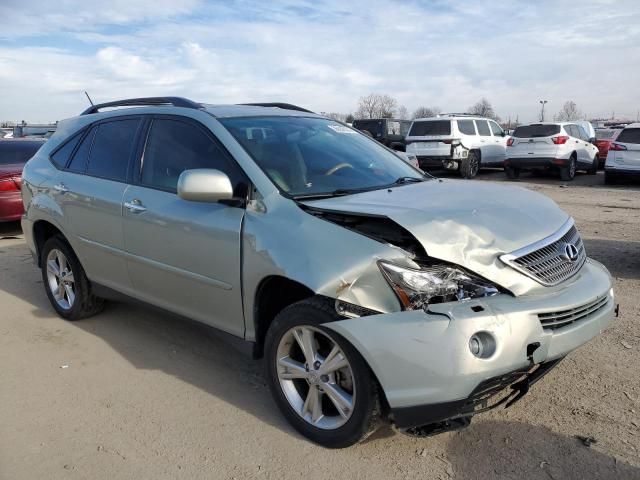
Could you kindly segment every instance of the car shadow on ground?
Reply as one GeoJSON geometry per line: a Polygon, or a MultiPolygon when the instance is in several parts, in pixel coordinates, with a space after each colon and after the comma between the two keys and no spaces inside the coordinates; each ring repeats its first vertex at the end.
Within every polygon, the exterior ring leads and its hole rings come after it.
{"type": "MultiPolygon", "coordinates": [[[[66,324],[100,338],[137,369],[160,371],[186,382],[246,412],[264,422],[304,441],[283,418],[272,401],[262,373],[262,363],[252,360],[229,342],[225,335],[205,326],[151,308],[130,303],[111,302],[103,313],[91,318],[66,324]]],[[[465,430],[427,439],[407,439],[400,437],[388,426],[384,426],[364,443],[403,441],[418,449],[432,450],[434,445],[444,444],[447,448],[446,457],[434,457],[433,462],[442,462],[445,472],[451,471],[450,477],[469,479],[506,478],[542,478],[546,479],[575,478],[640,478],[640,470],[597,451],[597,447],[587,448],[576,439],[557,434],[545,428],[522,423],[485,420],[480,416],[465,430]]],[[[44,292],[39,272],[32,263],[26,245],[12,243],[5,247],[0,240],[0,253],[9,261],[10,275],[0,275],[0,289],[30,304],[33,315],[45,321],[56,318],[44,292]]]]}
{"type": "Polygon", "coordinates": [[[597,443],[588,447],[579,439],[558,434],[544,427],[531,425],[518,422],[482,420],[464,430],[452,434],[447,445],[447,457],[455,477],[467,480],[484,480],[493,478],[518,480],[529,479],[640,479],[640,470],[609,455],[599,452],[597,443]]]}

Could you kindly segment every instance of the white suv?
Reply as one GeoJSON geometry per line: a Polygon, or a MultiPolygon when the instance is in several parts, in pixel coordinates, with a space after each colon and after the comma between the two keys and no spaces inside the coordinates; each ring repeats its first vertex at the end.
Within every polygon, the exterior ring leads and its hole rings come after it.
{"type": "Polygon", "coordinates": [[[623,176],[631,177],[632,176],[640,177],[640,123],[633,123],[624,128],[610,147],[607,156],[605,164],[605,183],[613,183],[619,178],[623,176]]]}
{"type": "Polygon", "coordinates": [[[512,179],[518,178],[521,170],[526,169],[557,169],[562,180],[573,180],[578,169],[586,170],[588,174],[596,175],[598,166],[598,149],[593,143],[595,139],[590,138],[582,126],[574,122],[556,122],[552,123],[537,123],[517,127],[507,142],[507,158],[505,162],[505,171],[508,177],[512,179]]]}
{"type": "Polygon", "coordinates": [[[443,167],[450,170],[458,170],[463,178],[474,178],[481,167],[492,166],[502,166],[505,159],[507,135],[497,123],[490,119],[462,114],[445,114],[433,118],[415,119],[406,138],[406,153],[416,155],[422,169],[443,167]]]}

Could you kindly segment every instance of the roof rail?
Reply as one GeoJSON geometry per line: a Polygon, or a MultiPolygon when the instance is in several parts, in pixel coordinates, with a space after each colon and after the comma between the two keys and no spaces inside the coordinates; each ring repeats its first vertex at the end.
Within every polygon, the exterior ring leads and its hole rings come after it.
{"type": "Polygon", "coordinates": [[[310,113],[315,113],[309,110],[292,104],[284,103],[279,103],[245,103],[240,105],[252,106],[267,107],[272,107],[290,110],[305,112],[310,113]]]}
{"type": "Polygon", "coordinates": [[[480,117],[485,118],[483,115],[470,113],[440,113],[436,115],[437,117],[442,116],[452,116],[471,117],[480,117]]]}
{"type": "Polygon", "coordinates": [[[97,113],[104,108],[126,106],[148,106],[171,105],[176,107],[180,107],[196,109],[202,108],[202,105],[186,98],[178,97],[148,97],[146,98],[139,98],[119,100],[110,102],[93,105],[82,112],[81,115],[97,113]]]}

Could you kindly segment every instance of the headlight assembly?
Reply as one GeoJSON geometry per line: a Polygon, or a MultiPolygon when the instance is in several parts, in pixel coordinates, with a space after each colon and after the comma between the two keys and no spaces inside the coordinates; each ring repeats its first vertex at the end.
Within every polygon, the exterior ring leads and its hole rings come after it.
{"type": "Polygon", "coordinates": [[[381,261],[377,263],[384,276],[398,297],[405,310],[412,310],[425,307],[429,304],[491,296],[499,292],[498,288],[489,282],[453,266],[444,264],[425,267],[419,270],[403,267],[387,262],[381,261]]]}

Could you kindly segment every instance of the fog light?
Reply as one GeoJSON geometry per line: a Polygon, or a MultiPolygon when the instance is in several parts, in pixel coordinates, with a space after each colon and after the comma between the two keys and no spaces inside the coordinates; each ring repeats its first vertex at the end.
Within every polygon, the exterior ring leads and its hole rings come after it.
{"type": "Polygon", "coordinates": [[[484,359],[490,358],[495,353],[496,347],[496,343],[494,338],[489,332],[477,332],[469,338],[469,349],[474,356],[484,359]]]}

